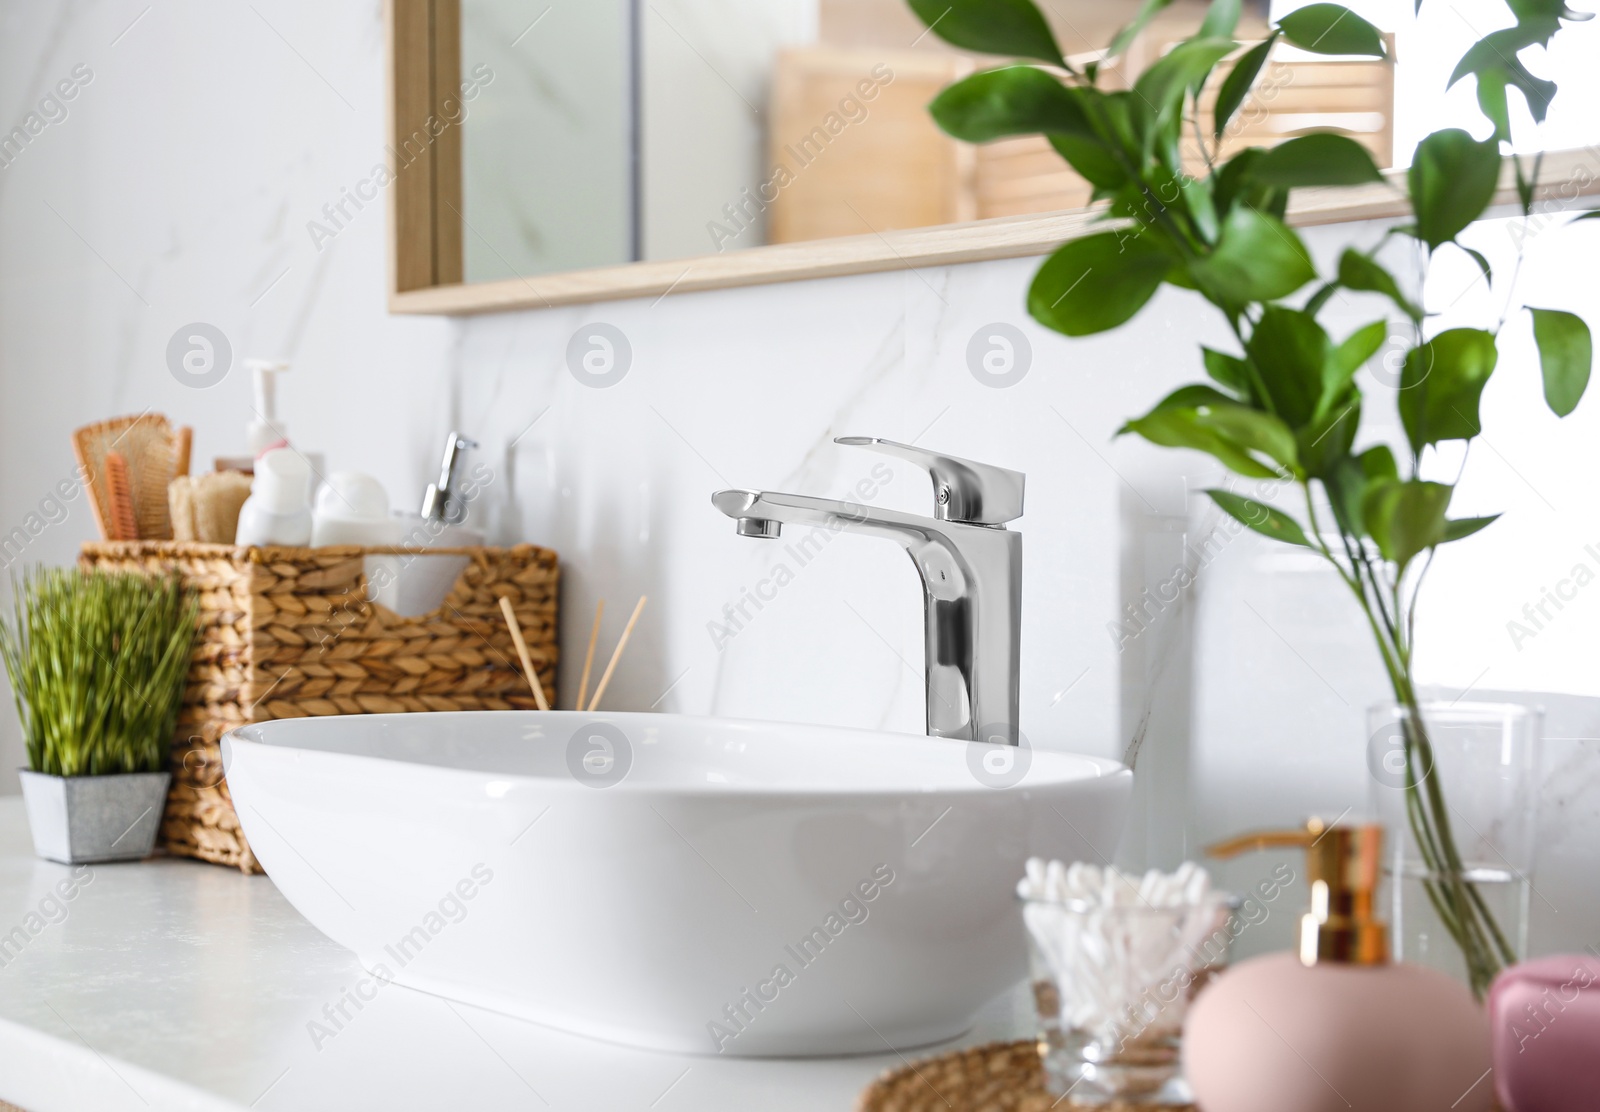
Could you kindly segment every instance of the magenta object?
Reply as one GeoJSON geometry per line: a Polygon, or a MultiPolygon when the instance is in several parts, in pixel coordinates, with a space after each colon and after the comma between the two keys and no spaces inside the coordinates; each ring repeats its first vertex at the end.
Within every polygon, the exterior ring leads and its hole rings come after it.
{"type": "Polygon", "coordinates": [[[1556,955],[1517,964],[1502,972],[1493,982],[1489,996],[1495,1088],[1505,1112],[1592,1112],[1600,1100],[1600,967],[1600,960],[1588,955],[1556,955]]]}

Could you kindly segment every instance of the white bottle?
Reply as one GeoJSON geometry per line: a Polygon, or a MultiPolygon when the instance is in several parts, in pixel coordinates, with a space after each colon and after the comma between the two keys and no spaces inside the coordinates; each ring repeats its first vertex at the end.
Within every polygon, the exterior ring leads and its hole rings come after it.
{"type": "Polygon", "coordinates": [[[305,459],[291,449],[281,448],[266,452],[256,461],[250,496],[241,508],[235,542],[239,546],[303,546],[310,543],[312,532],[312,517],[308,502],[308,495],[311,470],[305,459]]]}
{"type": "MultiPolygon", "coordinates": [[[[282,360],[250,359],[245,362],[252,374],[254,395],[251,421],[247,422],[246,439],[249,452],[248,461],[242,459],[243,469],[249,469],[253,461],[269,450],[291,446],[287,422],[280,417],[276,403],[279,376],[289,371],[290,364],[282,360]]],[[[301,450],[299,454],[311,466],[308,478],[308,497],[314,496],[326,469],[322,453],[301,450]]]]}
{"type": "Polygon", "coordinates": [[[314,547],[333,545],[385,546],[399,543],[400,524],[390,516],[388,496],[382,486],[373,477],[357,472],[334,472],[316,492],[311,542],[314,547]]]}
{"type": "Polygon", "coordinates": [[[271,448],[285,446],[288,442],[287,424],[278,417],[276,406],[277,376],[290,370],[287,362],[263,359],[249,359],[246,364],[252,374],[254,394],[253,418],[247,425],[247,445],[250,456],[254,459],[271,448]]]}

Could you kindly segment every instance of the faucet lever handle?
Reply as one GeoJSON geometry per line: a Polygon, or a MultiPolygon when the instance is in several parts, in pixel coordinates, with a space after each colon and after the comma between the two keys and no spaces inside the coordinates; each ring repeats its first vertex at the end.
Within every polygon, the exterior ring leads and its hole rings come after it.
{"type": "Polygon", "coordinates": [[[842,445],[862,447],[909,461],[926,469],[931,475],[935,496],[935,519],[981,525],[999,525],[1020,517],[1023,512],[1025,475],[1020,472],[951,456],[910,445],[873,437],[837,437],[834,442],[842,445]]]}

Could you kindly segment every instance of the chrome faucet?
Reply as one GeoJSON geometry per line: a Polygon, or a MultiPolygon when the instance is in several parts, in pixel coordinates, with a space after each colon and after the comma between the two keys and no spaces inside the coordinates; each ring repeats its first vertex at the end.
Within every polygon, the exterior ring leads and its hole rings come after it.
{"type": "Polygon", "coordinates": [[[817,525],[891,539],[907,550],[921,578],[925,599],[926,727],[930,736],[1017,744],[1022,537],[1003,526],[1023,513],[1024,474],[872,437],[840,437],[835,443],[866,448],[916,463],[930,472],[934,490],[934,517],[928,518],[848,502],[788,494],[732,489],[715,492],[712,504],[736,522],[736,533],[745,537],[778,538],[784,523],[817,525]]]}
{"type": "Polygon", "coordinates": [[[477,442],[452,429],[446,441],[437,481],[426,487],[419,514],[424,520],[449,524],[459,524],[464,520],[466,509],[455,489],[455,477],[467,450],[480,447],[477,442]]]}

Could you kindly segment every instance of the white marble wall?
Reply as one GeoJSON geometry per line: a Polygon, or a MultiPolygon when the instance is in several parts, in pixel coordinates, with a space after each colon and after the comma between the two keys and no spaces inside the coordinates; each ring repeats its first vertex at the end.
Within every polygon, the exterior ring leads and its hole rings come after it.
{"type": "MultiPolygon", "coordinates": [[[[196,428],[196,459],[239,450],[250,408],[242,372],[202,391],[176,382],[163,354],[175,329],[209,321],[231,338],[235,356],[281,355],[295,361],[282,401],[296,443],[381,477],[399,503],[417,499],[449,427],[477,436],[494,477],[474,512],[496,541],[532,540],[560,550],[565,566],[563,644],[576,655],[598,596],[609,600],[608,639],[641,592],[652,600],[607,701],[614,707],[803,720],[913,731],[921,726],[919,592],[903,554],[866,539],[838,538],[728,640],[712,628],[785,559],[783,547],[738,538],[707,497],[728,484],[843,496],[876,460],[829,443],[836,434],[885,435],[1028,472],[1022,726],[1033,744],[1121,756],[1138,743],[1141,801],[1123,855],[1167,864],[1217,835],[1363,795],[1364,707],[1379,695],[1379,678],[1352,611],[1326,576],[1246,536],[1226,540],[1147,631],[1120,644],[1107,627],[1184,562],[1217,522],[1195,490],[1216,478],[1202,462],[1111,439],[1119,422],[1198,371],[1196,341],[1224,342],[1220,324],[1191,297],[1166,292],[1132,325],[1110,335],[1072,342],[1034,327],[1021,307],[1031,260],[940,268],[458,320],[392,317],[384,311],[384,216],[377,202],[357,212],[319,252],[305,227],[380,157],[382,70],[379,4],[38,3],[0,1],[0,124],[19,119],[79,63],[93,73],[59,120],[0,171],[0,525],[21,524],[72,466],[66,432],[95,418],[152,407],[196,428]],[[607,390],[584,385],[567,369],[566,346],[579,328],[600,321],[622,329],[633,351],[629,374],[607,390]],[[1020,328],[1032,347],[1031,371],[1012,388],[985,386],[968,370],[968,342],[996,321],[1020,328]]],[[[1504,625],[1600,540],[1588,473],[1600,404],[1558,426],[1538,409],[1536,364],[1523,336],[1491,389],[1487,435],[1467,467],[1463,510],[1511,509],[1511,519],[1438,561],[1423,650],[1424,673],[1445,685],[1600,693],[1593,634],[1600,591],[1582,595],[1533,640],[1512,647],[1504,625]]],[[[1579,734],[1563,748],[1551,794],[1553,872],[1539,884],[1559,909],[1537,936],[1544,946],[1600,941],[1600,910],[1584,904],[1594,864],[1596,742],[1579,734]]],[[[1600,315],[1600,290],[1574,282],[1594,227],[1565,238],[1544,233],[1530,247],[1544,303],[1600,315]]],[[[94,530],[82,497],[28,543],[26,559],[63,563],[94,530]]],[[[930,492],[917,471],[895,463],[880,504],[925,510],[930,492]]],[[[1323,259],[1376,231],[1360,224],[1307,232],[1323,259]]],[[[15,724],[0,715],[0,769],[20,763],[15,724]]],[[[1487,226],[1482,243],[1508,265],[1505,227],[1487,226]]],[[[1359,302],[1338,307],[1341,328],[1367,319],[1359,302]]]]}

